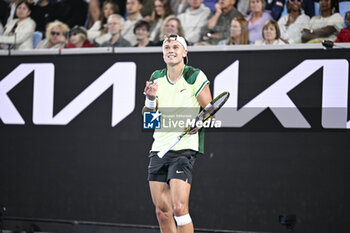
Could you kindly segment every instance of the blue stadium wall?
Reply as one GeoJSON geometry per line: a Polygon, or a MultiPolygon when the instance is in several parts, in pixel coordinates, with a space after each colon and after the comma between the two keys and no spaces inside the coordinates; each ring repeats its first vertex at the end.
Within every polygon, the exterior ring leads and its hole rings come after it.
{"type": "MultiPolygon", "coordinates": [[[[7,216],[34,218],[78,220],[132,224],[157,225],[147,181],[148,152],[152,142],[152,132],[142,129],[141,109],[144,103],[143,87],[154,70],[163,68],[162,53],[155,52],[110,53],[51,55],[0,56],[0,143],[0,204],[7,206],[7,216]],[[52,118],[58,114],[116,63],[131,65],[123,70],[118,67],[111,71],[119,81],[100,92],[100,96],[65,124],[33,117],[36,86],[36,76],[45,72],[38,64],[48,68],[55,80],[46,88],[54,88],[52,118]],[[131,111],[125,114],[125,118],[113,126],[112,119],[113,112],[112,105],[118,103],[132,103],[127,106],[131,111]],[[9,100],[24,121],[8,121],[9,100]],[[115,92],[121,91],[129,80],[132,91],[112,100],[115,92]],[[26,65],[28,73],[11,73],[21,66],[26,65]],[[16,76],[24,78],[17,85],[15,81],[16,76]],[[8,81],[16,84],[12,87],[7,86],[8,81]]],[[[287,94],[310,124],[309,128],[285,127],[271,109],[266,109],[241,127],[228,127],[218,130],[206,130],[205,155],[198,157],[195,167],[190,206],[191,214],[196,226],[200,228],[271,232],[283,232],[284,228],[279,223],[278,216],[282,214],[296,214],[298,221],[296,228],[297,232],[349,232],[349,201],[350,157],[349,148],[350,134],[345,125],[339,128],[325,127],[322,123],[322,108],[325,94],[323,86],[327,62],[334,61],[331,65],[342,72],[348,72],[350,49],[325,50],[321,49],[265,50],[213,51],[192,51],[189,56],[190,65],[202,69],[211,82],[211,89],[215,88],[215,78],[233,64],[238,65],[238,107],[242,108],[250,101],[305,61],[326,61],[326,65],[316,69],[287,94]]],[[[349,95],[341,101],[348,103],[349,95]]],[[[228,88],[232,88],[233,83],[228,83],[228,88]]],[[[346,105],[345,111],[350,114],[346,105]]]]}

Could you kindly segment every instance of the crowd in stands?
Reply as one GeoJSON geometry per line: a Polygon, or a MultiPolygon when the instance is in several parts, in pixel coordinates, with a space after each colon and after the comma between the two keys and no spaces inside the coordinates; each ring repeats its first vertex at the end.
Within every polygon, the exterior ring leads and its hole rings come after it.
{"type": "Polygon", "coordinates": [[[52,49],[98,47],[138,47],[161,46],[164,35],[173,34],[178,34],[184,37],[189,45],[198,46],[204,45],[225,46],[242,44],[267,45],[273,45],[307,43],[321,43],[324,39],[336,42],[350,42],[350,2],[338,0],[176,0],[12,0],[0,0],[0,49],[52,49]]]}

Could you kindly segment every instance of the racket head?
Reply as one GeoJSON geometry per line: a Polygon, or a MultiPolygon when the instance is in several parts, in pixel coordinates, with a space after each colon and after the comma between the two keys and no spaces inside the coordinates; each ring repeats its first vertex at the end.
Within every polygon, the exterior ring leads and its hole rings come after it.
{"type": "Polygon", "coordinates": [[[229,98],[230,94],[229,92],[224,92],[222,93],[216,97],[211,101],[210,106],[207,110],[204,120],[206,120],[213,116],[217,112],[219,111],[229,98]]]}

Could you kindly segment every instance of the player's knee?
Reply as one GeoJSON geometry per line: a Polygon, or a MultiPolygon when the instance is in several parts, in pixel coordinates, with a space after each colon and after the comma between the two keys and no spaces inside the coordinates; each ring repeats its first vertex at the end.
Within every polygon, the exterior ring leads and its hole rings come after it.
{"type": "Polygon", "coordinates": [[[187,206],[181,203],[176,203],[173,208],[174,214],[176,216],[182,216],[188,213],[188,209],[187,206]]]}
{"type": "Polygon", "coordinates": [[[162,208],[156,207],[156,214],[158,221],[160,224],[164,224],[171,220],[173,217],[172,211],[167,210],[162,208]]]}

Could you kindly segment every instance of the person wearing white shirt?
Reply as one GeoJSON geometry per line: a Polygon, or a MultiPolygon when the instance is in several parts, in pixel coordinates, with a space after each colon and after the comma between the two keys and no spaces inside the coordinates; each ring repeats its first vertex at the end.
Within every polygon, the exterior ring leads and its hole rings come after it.
{"type": "Polygon", "coordinates": [[[201,32],[202,28],[206,26],[208,22],[211,13],[210,9],[203,4],[203,0],[188,0],[188,2],[190,6],[185,12],[186,13],[179,14],[178,17],[182,24],[185,32],[186,38],[190,43],[194,43],[198,42],[201,38],[201,32]]]}
{"type": "Polygon", "coordinates": [[[0,42],[2,48],[8,48],[12,47],[15,49],[24,50],[29,49],[33,49],[33,37],[36,25],[34,21],[30,17],[31,12],[29,3],[25,1],[22,1],[18,3],[16,10],[16,15],[18,18],[11,20],[7,26],[4,32],[0,37],[0,42]]]}
{"type": "Polygon", "coordinates": [[[309,23],[304,28],[302,32],[302,42],[307,43],[319,43],[324,40],[328,40],[335,41],[337,33],[343,28],[344,21],[342,16],[338,13],[334,13],[338,10],[336,8],[337,0],[320,0],[319,2],[320,6],[321,16],[316,16],[312,17],[309,23]]]}
{"type": "Polygon", "coordinates": [[[289,42],[290,44],[295,43],[301,43],[301,33],[304,27],[309,23],[310,19],[310,17],[304,14],[304,12],[302,8],[302,1],[296,0],[288,0],[287,3],[288,14],[287,14],[283,16],[278,20],[278,24],[280,29],[281,34],[281,38],[289,42]]]}
{"type": "Polygon", "coordinates": [[[137,22],[143,18],[140,12],[143,6],[142,4],[142,0],[127,0],[126,7],[128,14],[127,20],[125,21],[123,30],[121,32],[122,37],[123,37],[130,42],[132,46],[136,45],[137,44],[137,40],[133,30],[136,23],[137,22]]]}

